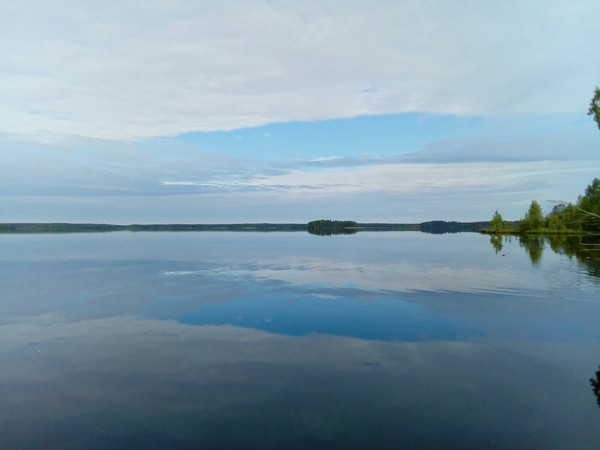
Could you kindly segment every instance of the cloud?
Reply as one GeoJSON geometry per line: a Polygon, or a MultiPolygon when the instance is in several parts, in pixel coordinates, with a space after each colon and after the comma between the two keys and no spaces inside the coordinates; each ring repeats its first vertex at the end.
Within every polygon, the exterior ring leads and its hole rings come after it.
{"type": "Polygon", "coordinates": [[[455,164],[423,163],[419,164],[407,163],[394,163],[351,168],[331,168],[318,171],[308,171],[296,170],[270,177],[264,177],[252,184],[259,186],[285,186],[303,191],[304,186],[316,186],[326,190],[327,195],[332,195],[362,191],[387,191],[399,193],[464,188],[473,188],[478,189],[489,187],[499,191],[517,186],[520,180],[528,181],[531,176],[550,179],[563,173],[584,172],[593,173],[589,161],[563,162],[559,164],[549,161],[497,163],[477,162],[455,164]]]}
{"type": "Polygon", "coordinates": [[[565,112],[580,111],[597,80],[598,61],[590,57],[599,38],[600,5],[594,1],[534,1],[521,4],[443,1],[434,3],[412,2],[358,1],[351,4],[339,1],[205,2],[155,0],[151,3],[104,1],[78,3],[33,1],[0,4],[0,103],[0,131],[44,139],[75,135],[125,140],[156,136],[169,136],[191,131],[226,130],[284,121],[311,120],[413,111],[463,115],[565,112]]]}
{"type": "Polygon", "coordinates": [[[374,156],[319,156],[302,160],[294,159],[273,161],[226,156],[213,154],[174,140],[152,140],[131,144],[88,139],[67,145],[35,144],[7,140],[0,169],[0,208],[3,222],[34,222],[175,223],[304,222],[323,217],[372,222],[418,222],[435,219],[454,220],[487,220],[497,208],[506,219],[518,219],[535,198],[547,209],[546,199],[574,201],[596,174],[597,158],[590,157],[597,149],[589,139],[575,139],[570,146],[568,133],[561,137],[542,138],[538,140],[508,139],[501,141],[470,139],[431,143],[424,151],[411,154],[374,156]]]}
{"type": "Polygon", "coordinates": [[[342,160],[348,158],[345,158],[337,156],[325,156],[323,157],[319,157],[308,159],[299,159],[297,160],[301,162],[312,163],[320,163],[325,162],[329,163],[329,162],[342,160]]]}
{"type": "Polygon", "coordinates": [[[196,186],[213,188],[219,188],[227,185],[216,183],[211,183],[199,181],[176,181],[164,180],[159,183],[164,186],[196,186]]]}

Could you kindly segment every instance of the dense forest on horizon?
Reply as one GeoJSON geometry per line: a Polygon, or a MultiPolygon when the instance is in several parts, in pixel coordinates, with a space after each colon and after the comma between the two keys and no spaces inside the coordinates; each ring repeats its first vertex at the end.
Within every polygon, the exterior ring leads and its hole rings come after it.
{"type": "MultiPolygon", "coordinates": [[[[76,233],[126,231],[134,232],[149,231],[160,232],[223,231],[246,232],[280,232],[309,231],[309,224],[291,223],[250,223],[228,224],[143,224],[121,225],[85,223],[0,223],[0,233],[76,233]]],[[[358,223],[351,221],[342,221],[347,224],[351,222],[354,232],[367,231],[418,231],[436,234],[464,232],[478,232],[489,226],[490,222],[485,221],[475,222],[461,222],[437,220],[418,223],[407,224],[399,223],[358,223]]],[[[333,224],[341,221],[329,221],[333,224]]]]}

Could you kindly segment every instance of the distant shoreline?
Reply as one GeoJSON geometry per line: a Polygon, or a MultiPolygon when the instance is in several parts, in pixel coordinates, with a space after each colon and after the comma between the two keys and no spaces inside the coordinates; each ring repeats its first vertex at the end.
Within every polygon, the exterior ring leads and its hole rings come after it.
{"type": "MultiPolygon", "coordinates": [[[[190,232],[213,231],[246,232],[286,232],[307,231],[307,224],[291,223],[246,223],[224,224],[140,224],[122,225],[87,223],[56,223],[0,223],[0,233],[4,234],[65,233],[110,232],[119,231],[142,232],[146,231],[157,232],[190,232]]],[[[467,222],[443,221],[439,220],[412,224],[394,223],[358,223],[357,231],[418,231],[437,234],[463,232],[478,232],[489,226],[489,221],[467,222]]]]}

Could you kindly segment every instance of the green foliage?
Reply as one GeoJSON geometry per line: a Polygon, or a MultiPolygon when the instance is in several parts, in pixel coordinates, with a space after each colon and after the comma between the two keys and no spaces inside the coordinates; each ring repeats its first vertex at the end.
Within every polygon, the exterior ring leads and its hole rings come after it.
{"type": "MultiPolygon", "coordinates": [[[[518,230],[520,234],[541,234],[545,233],[558,234],[579,234],[581,233],[596,234],[600,233],[600,179],[594,179],[592,183],[586,188],[584,195],[579,197],[576,204],[562,204],[555,206],[552,212],[545,219],[540,206],[534,199],[531,204],[524,218],[520,220],[518,230]]],[[[498,224],[498,217],[495,215],[491,222],[490,232],[494,232],[495,229],[492,224],[498,224]]]]}
{"type": "Polygon", "coordinates": [[[501,232],[504,228],[504,223],[501,214],[497,211],[495,211],[495,212],[492,219],[490,223],[490,227],[489,228],[491,232],[496,232],[494,233],[501,232]]]}
{"type": "Polygon", "coordinates": [[[555,212],[554,212],[549,215],[547,219],[547,223],[546,227],[550,230],[554,232],[562,231],[566,229],[565,225],[564,224],[561,219],[559,214],[555,212]]]}
{"type": "Polygon", "coordinates": [[[342,221],[326,220],[322,219],[309,222],[307,225],[307,231],[312,234],[323,236],[327,236],[341,234],[353,234],[357,232],[358,228],[358,223],[351,221],[342,221]]]}
{"type": "Polygon", "coordinates": [[[582,214],[573,204],[568,204],[559,215],[561,221],[565,229],[580,233],[582,231],[581,224],[582,214]]]}
{"type": "Polygon", "coordinates": [[[599,128],[600,128],[600,88],[596,88],[594,95],[590,103],[590,106],[588,110],[588,115],[592,115],[599,128]]]}
{"type": "Polygon", "coordinates": [[[585,194],[578,198],[577,206],[580,210],[581,227],[584,231],[591,232],[600,232],[600,179],[596,178],[586,189],[585,194]]]}
{"type": "Polygon", "coordinates": [[[532,200],[529,209],[524,218],[520,221],[519,226],[519,230],[523,232],[538,230],[542,228],[544,224],[544,218],[541,207],[537,201],[532,200]]]}
{"type": "Polygon", "coordinates": [[[502,217],[500,213],[496,210],[492,218],[487,227],[482,227],[479,231],[486,234],[516,234],[514,227],[516,224],[515,222],[505,221],[502,217]]]}

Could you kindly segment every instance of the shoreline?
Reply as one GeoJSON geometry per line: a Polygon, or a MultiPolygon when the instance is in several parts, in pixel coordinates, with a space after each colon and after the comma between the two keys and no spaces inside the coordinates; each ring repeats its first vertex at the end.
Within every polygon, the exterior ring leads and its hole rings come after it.
{"type": "MultiPolygon", "coordinates": [[[[0,234],[50,233],[103,232],[126,231],[137,232],[144,231],[165,232],[222,231],[245,232],[280,232],[284,231],[293,232],[299,231],[308,232],[308,224],[304,223],[244,223],[222,224],[138,224],[122,225],[95,223],[63,223],[59,222],[37,223],[0,223],[0,234]]],[[[479,232],[490,224],[487,222],[452,222],[438,220],[418,223],[358,223],[357,231],[419,231],[436,234],[462,232],[479,232]]]]}

